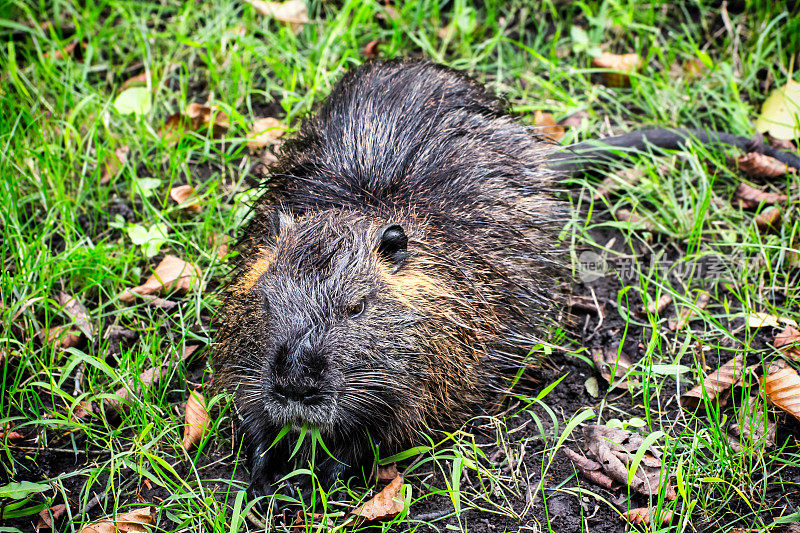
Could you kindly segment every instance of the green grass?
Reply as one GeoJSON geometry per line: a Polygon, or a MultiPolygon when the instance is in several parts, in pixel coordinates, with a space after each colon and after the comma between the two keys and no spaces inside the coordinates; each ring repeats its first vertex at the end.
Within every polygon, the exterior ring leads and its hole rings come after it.
{"type": "MultiPolygon", "coordinates": [[[[800,17],[777,2],[752,1],[741,13],[702,3],[522,2],[408,1],[387,10],[380,1],[309,2],[310,23],[297,32],[264,17],[242,2],[116,1],[38,3],[17,0],[0,8],[0,196],[2,223],[0,306],[0,425],[13,420],[24,441],[0,440],[0,484],[25,481],[48,484],[44,492],[4,499],[4,519],[35,514],[48,504],[70,502],[65,531],[78,531],[85,521],[151,503],[157,507],[159,531],[255,529],[243,492],[247,481],[232,434],[228,400],[216,398],[214,426],[198,452],[181,447],[182,407],[191,389],[212,376],[209,362],[177,363],[184,346],[209,343],[208,320],[219,302],[213,288],[227,273],[227,263],[218,259],[214,236],[235,235],[245,215],[257,157],[247,150],[246,134],[253,119],[275,113],[290,129],[325,96],[342,73],[364,61],[363,46],[380,38],[380,57],[426,57],[470,72],[504,97],[527,125],[538,109],[560,118],[584,110],[589,117],[569,132],[563,144],[649,126],[709,127],[749,136],[758,110],[769,91],[793,77],[800,45],[800,17]],[[173,311],[119,301],[123,290],[140,284],[166,252],[198,264],[210,289],[189,293],[173,311]],[[221,139],[191,131],[174,144],[158,136],[163,122],[190,103],[211,101],[230,117],[231,127],[221,139]],[[42,341],[42,331],[71,322],[54,299],[63,290],[85,304],[98,334],[67,351],[42,341]],[[625,90],[602,86],[588,52],[597,47],[617,53],[637,52],[645,65],[625,90]],[[81,401],[97,405],[142,372],[168,360],[169,373],[154,386],[136,389],[119,420],[100,408],[84,419],[72,415],[81,401]],[[152,109],[143,116],[120,115],[112,105],[124,80],[145,71],[152,89],[152,109]],[[189,183],[197,190],[204,210],[189,215],[168,198],[171,187],[189,183]],[[674,75],[669,68],[703,54],[711,65],[699,79],[674,75]],[[158,227],[165,236],[154,259],[131,236],[158,227]],[[104,163],[121,145],[129,148],[128,162],[103,185],[104,163]],[[104,333],[113,325],[133,330],[139,336],[116,352],[104,333]],[[57,59],[53,52],[77,41],[76,53],[57,59]],[[585,42],[576,42],[574,25],[586,31],[585,42]]],[[[510,398],[502,416],[483,419],[452,434],[431,436],[437,451],[406,458],[409,510],[381,529],[485,531],[484,516],[507,531],[567,531],[559,506],[571,501],[579,530],[601,530],[591,516],[607,516],[609,531],[620,526],[615,514],[644,500],[624,494],[620,502],[563,467],[559,447],[578,448],[583,439],[579,422],[591,408],[595,422],[645,420],[642,434],[664,431],[665,471],[681,473],[679,496],[673,503],[656,497],[650,502],[676,512],[671,525],[659,531],[727,531],[732,525],[768,531],[800,506],[796,420],[779,420],[783,441],[768,451],[757,443],[735,453],[720,431],[740,409],[716,410],[713,402],[695,415],[675,409],[676,365],[681,383],[695,384],[704,374],[702,363],[724,363],[738,353],[771,360],[770,333],[745,327],[745,315],[761,311],[799,320],[797,276],[790,252],[798,249],[797,175],[769,185],[790,195],[780,227],[770,235],[757,232],[752,214],[730,201],[741,176],[717,153],[695,145],[673,159],[640,157],[641,181],[606,200],[587,202],[598,181],[584,178],[571,183],[574,218],[565,221],[564,242],[575,262],[582,249],[596,245],[620,272],[621,259],[630,265],[606,303],[607,321],[645,347],[632,374],[644,384],[627,395],[610,392],[567,411],[556,399],[569,380],[538,400],[535,393],[568,372],[573,387],[594,374],[587,361],[592,342],[556,335],[547,378],[534,393],[510,398]],[[654,317],[631,312],[642,300],[668,293],[680,304],[691,304],[699,288],[711,293],[711,302],[687,328],[673,333],[665,327],[675,308],[654,317]],[[725,266],[723,276],[670,278],[650,260],[654,257],[687,263],[718,258],[725,266]],[[610,216],[620,208],[629,209],[659,229],[648,233],[610,216]],[[775,508],[775,489],[795,496],[795,508],[775,508]]],[[[316,491],[305,506],[339,528],[355,503],[372,495],[355,481],[326,494],[316,491]]],[[[733,400],[739,406],[750,390],[746,386],[733,400]]],[[[31,529],[22,518],[6,528],[31,529]]]]}

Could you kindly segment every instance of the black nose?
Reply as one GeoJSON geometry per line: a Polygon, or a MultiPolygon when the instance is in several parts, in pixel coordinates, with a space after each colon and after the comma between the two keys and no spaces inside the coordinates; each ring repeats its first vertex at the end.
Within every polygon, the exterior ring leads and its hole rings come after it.
{"type": "Polygon", "coordinates": [[[323,378],[326,367],[326,361],[319,349],[315,348],[309,335],[305,335],[299,342],[285,344],[277,351],[273,366],[273,376],[272,391],[276,398],[281,401],[289,400],[306,403],[312,403],[321,399],[323,378]]]}
{"type": "Polygon", "coordinates": [[[276,381],[273,386],[273,392],[279,400],[290,400],[303,403],[310,403],[321,398],[321,387],[315,384],[295,383],[290,382],[276,381]]]}

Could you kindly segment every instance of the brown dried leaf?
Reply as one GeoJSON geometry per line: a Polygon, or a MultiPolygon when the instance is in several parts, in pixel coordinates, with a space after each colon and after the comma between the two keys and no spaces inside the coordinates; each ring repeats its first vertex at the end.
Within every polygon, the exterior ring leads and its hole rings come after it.
{"type": "Polygon", "coordinates": [[[194,212],[199,212],[203,210],[196,195],[195,189],[190,185],[183,185],[181,186],[173,187],[170,192],[170,198],[181,206],[183,209],[194,212]]]}
{"type": "Polygon", "coordinates": [[[642,64],[641,58],[637,54],[633,53],[619,55],[605,52],[592,59],[592,66],[603,69],[610,69],[602,73],[604,84],[610,87],[626,87],[630,85],[630,74],[638,70],[642,64]]]}
{"type": "Polygon", "coordinates": [[[563,139],[565,132],[564,127],[557,124],[551,114],[542,112],[537,110],[534,114],[534,119],[535,132],[545,138],[557,143],[563,139]]]}
{"type": "Polygon", "coordinates": [[[680,397],[680,403],[685,409],[694,410],[699,406],[703,397],[703,390],[710,401],[719,398],[720,403],[724,404],[727,394],[735,382],[744,374],[745,368],[745,357],[741,354],[737,354],[734,358],[723,365],[713,372],[706,375],[702,384],[695,387],[680,397]]]}
{"type": "Polygon", "coordinates": [[[400,475],[395,462],[387,466],[379,466],[377,470],[376,478],[378,482],[384,481],[384,482],[393,480],[400,475]]]}
{"type": "Polygon", "coordinates": [[[35,531],[38,532],[44,529],[53,529],[53,523],[61,518],[66,513],[67,507],[65,504],[57,504],[49,508],[43,509],[39,514],[39,519],[35,527],[35,531]]]}
{"type": "Polygon", "coordinates": [[[115,149],[114,154],[108,157],[104,162],[104,170],[100,180],[100,184],[104,185],[109,183],[113,177],[115,177],[124,166],[127,161],[130,150],[128,146],[122,146],[115,149]]]}
{"type": "Polygon", "coordinates": [[[302,531],[308,531],[309,526],[315,531],[326,531],[332,529],[334,526],[334,522],[323,514],[309,513],[302,509],[297,511],[294,524],[297,526],[304,526],[302,531]]]}
{"type": "Polygon", "coordinates": [[[787,196],[781,194],[763,191],[755,188],[745,183],[740,183],[736,191],[735,195],[743,209],[752,209],[757,207],[763,203],[768,205],[786,202],[787,196]]]}
{"type": "Polygon", "coordinates": [[[402,493],[403,481],[403,477],[399,475],[391,481],[391,482],[372,498],[363,504],[350,511],[351,515],[358,517],[363,521],[369,522],[393,518],[403,511],[405,505],[402,493]]]}
{"type": "Polygon", "coordinates": [[[278,138],[284,134],[284,128],[278,119],[271,117],[266,117],[255,120],[251,129],[248,134],[248,146],[251,150],[255,150],[278,143],[278,138]]]}
{"type": "MultiPolygon", "coordinates": [[[[624,485],[628,485],[628,468],[631,464],[634,456],[644,442],[644,438],[639,434],[602,425],[593,425],[584,428],[584,432],[588,454],[600,463],[604,472],[614,480],[624,485]]],[[[641,494],[654,495],[660,492],[660,482],[665,483],[664,491],[665,497],[671,500],[676,498],[676,493],[669,480],[660,480],[662,463],[660,458],[661,452],[652,445],[647,448],[630,483],[630,487],[641,494]]]]}
{"type": "Polygon", "coordinates": [[[775,443],[775,439],[777,428],[776,424],[769,420],[766,411],[759,397],[754,396],[748,398],[745,404],[741,405],[737,411],[736,416],[736,422],[730,425],[730,430],[733,435],[752,442],[756,446],[772,447],[775,443]]]}
{"type": "Polygon", "coordinates": [[[796,361],[800,361],[800,331],[792,325],[787,325],[785,329],[774,336],[774,346],[781,349],[782,355],[787,358],[792,359],[796,361]]]}
{"type": "Polygon", "coordinates": [[[793,152],[797,150],[793,142],[789,140],[777,139],[771,136],[767,135],[767,139],[770,146],[777,149],[793,152]]]}
{"type": "Polygon", "coordinates": [[[185,430],[182,444],[185,450],[190,450],[193,446],[198,445],[209,431],[210,419],[206,409],[206,405],[204,397],[198,390],[191,391],[191,393],[186,405],[184,426],[185,430]]]}
{"type": "Polygon", "coordinates": [[[202,105],[194,102],[189,104],[183,112],[171,115],[162,127],[160,133],[161,138],[171,144],[177,143],[185,131],[197,131],[211,128],[212,136],[216,138],[220,137],[229,129],[230,123],[227,115],[216,106],[202,105]]]}
{"type": "Polygon", "coordinates": [[[706,64],[698,57],[688,60],[684,61],[683,66],[683,71],[687,78],[698,78],[706,72],[707,68],[706,64]]]}
{"type": "Polygon", "coordinates": [[[769,373],[761,378],[760,384],[763,392],[772,404],[790,414],[800,422],[800,377],[795,369],[791,367],[787,367],[777,371],[769,373]]]}
{"type": "Polygon", "coordinates": [[[762,232],[767,232],[776,230],[780,225],[782,221],[782,214],[780,208],[776,207],[771,207],[756,216],[755,221],[757,228],[762,232]]]}
{"type": "Polygon", "coordinates": [[[155,508],[151,506],[135,509],[126,513],[122,513],[103,521],[88,525],[82,529],[80,533],[148,533],[150,530],[149,526],[153,524],[155,520],[155,508]]]}
{"type": "Polygon", "coordinates": [[[647,306],[642,306],[642,314],[647,314],[656,315],[661,313],[672,301],[672,297],[668,294],[662,294],[657,301],[650,300],[647,306]]]}
{"type": "Polygon", "coordinates": [[[80,336],[68,327],[64,326],[55,326],[57,327],[41,330],[40,337],[42,341],[65,350],[69,348],[78,346],[80,342],[80,336]]]}
{"type": "Polygon", "coordinates": [[[768,178],[773,178],[782,176],[789,172],[796,172],[796,169],[792,168],[776,159],[767,155],[755,152],[751,152],[743,155],[738,158],[738,167],[746,174],[751,177],[768,178]]]}
{"type": "Polygon", "coordinates": [[[597,188],[593,196],[594,201],[605,197],[609,197],[620,189],[633,187],[641,178],[644,174],[642,169],[633,168],[635,169],[624,169],[617,172],[606,177],[597,188]]]}
{"type": "Polygon", "coordinates": [[[595,363],[601,375],[605,381],[619,389],[628,390],[630,384],[630,379],[622,379],[624,375],[628,372],[632,364],[628,355],[623,351],[619,351],[613,347],[604,347],[606,348],[594,350],[592,354],[595,363]]]}
{"type": "Polygon", "coordinates": [[[225,259],[228,254],[229,250],[229,244],[230,236],[214,232],[209,239],[209,243],[211,247],[217,249],[217,259],[220,261],[226,260],[225,259]]]}
{"type": "Polygon", "coordinates": [[[59,292],[57,299],[58,303],[62,306],[62,310],[89,339],[93,338],[95,334],[95,330],[94,325],[90,322],[88,312],[81,302],[73,296],[63,292],[59,292]]]}
{"type": "Polygon", "coordinates": [[[175,291],[184,293],[199,285],[201,291],[204,287],[201,271],[197,266],[172,255],[166,255],[155,269],[153,274],[149,277],[143,285],[129,289],[119,296],[122,302],[132,302],[137,295],[152,295],[157,293],[175,291]]]}
{"type": "Polygon", "coordinates": [[[613,486],[613,480],[601,471],[602,466],[598,463],[579,454],[568,448],[564,448],[564,453],[575,465],[585,478],[594,483],[609,489],[613,486]]]}
{"type": "Polygon", "coordinates": [[[228,130],[230,126],[229,118],[225,113],[216,106],[203,105],[193,102],[188,105],[183,113],[192,120],[193,129],[198,130],[205,127],[212,126],[214,137],[218,137],[228,130]]]}
{"type": "MultiPolygon", "coordinates": [[[[697,314],[691,307],[684,307],[681,311],[679,316],[675,319],[669,321],[668,328],[673,331],[678,331],[684,328],[697,314]]],[[[705,308],[710,301],[710,294],[701,290],[694,304],[701,310],[705,308]]]]}
{"type": "MultiPolygon", "coordinates": [[[[621,518],[633,524],[637,524],[650,525],[653,520],[653,513],[656,509],[648,508],[633,508],[622,513],[621,518]]],[[[669,524],[672,519],[672,511],[662,508],[656,522],[663,525],[669,524]]]]}
{"type": "Polygon", "coordinates": [[[566,127],[572,127],[576,128],[581,126],[584,120],[585,120],[589,117],[589,113],[585,110],[579,110],[569,115],[558,122],[559,125],[566,127]]]}
{"type": "Polygon", "coordinates": [[[382,43],[382,39],[375,39],[366,44],[364,48],[362,54],[365,58],[372,59],[378,57],[379,53],[379,48],[382,43]]]}
{"type": "Polygon", "coordinates": [[[129,78],[122,83],[120,87],[118,92],[121,93],[127,89],[133,86],[143,86],[147,85],[147,71],[145,70],[139,74],[129,78]]]}
{"type": "Polygon", "coordinates": [[[51,58],[56,60],[60,60],[73,54],[77,45],[78,45],[78,41],[73,41],[61,48],[53,51],[46,52],[44,55],[45,58],[51,58]]]}
{"type": "Polygon", "coordinates": [[[22,440],[25,438],[23,434],[15,430],[13,430],[14,424],[13,422],[7,422],[4,427],[0,427],[0,440],[7,440],[9,441],[22,440]]]}

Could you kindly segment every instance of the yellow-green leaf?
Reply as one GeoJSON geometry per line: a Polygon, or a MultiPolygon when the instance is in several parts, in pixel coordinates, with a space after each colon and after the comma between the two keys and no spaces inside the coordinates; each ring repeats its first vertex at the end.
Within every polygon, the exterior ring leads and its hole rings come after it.
{"type": "Polygon", "coordinates": [[[762,133],[768,132],[773,138],[783,140],[790,140],[797,137],[800,120],[800,82],[790,80],[786,85],[773,91],[764,103],[760,117],[756,121],[756,130],[762,133]]]}

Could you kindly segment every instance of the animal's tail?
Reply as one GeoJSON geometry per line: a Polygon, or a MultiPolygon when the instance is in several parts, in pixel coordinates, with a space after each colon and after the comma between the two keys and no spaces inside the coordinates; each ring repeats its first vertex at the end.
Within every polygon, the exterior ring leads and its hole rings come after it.
{"type": "Polygon", "coordinates": [[[795,169],[800,168],[800,158],[797,154],[777,149],[761,142],[728,133],[695,129],[644,129],[617,136],[582,142],[563,149],[550,156],[550,167],[569,172],[583,171],[597,165],[608,164],[623,158],[625,153],[644,153],[650,148],[674,150],[684,148],[688,141],[693,141],[705,146],[722,145],[735,146],[749,152],[758,152],[770,156],[795,169]]]}

